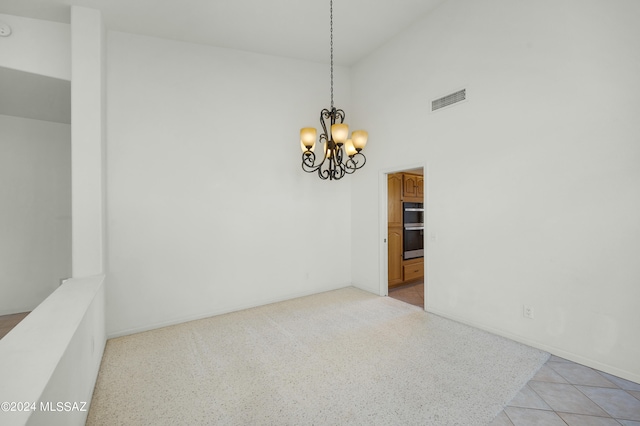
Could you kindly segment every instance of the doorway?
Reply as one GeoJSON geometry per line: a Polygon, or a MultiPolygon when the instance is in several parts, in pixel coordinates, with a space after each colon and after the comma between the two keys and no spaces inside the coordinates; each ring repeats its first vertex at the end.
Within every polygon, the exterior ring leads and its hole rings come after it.
{"type": "Polygon", "coordinates": [[[425,307],[425,260],[424,239],[426,211],[424,184],[424,167],[414,167],[385,173],[386,193],[385,213],[386,221],[384,228],[386,239],[386,273],[382,280],[386,285],[385,292],[388,296],[416,306],[425,307]]]}

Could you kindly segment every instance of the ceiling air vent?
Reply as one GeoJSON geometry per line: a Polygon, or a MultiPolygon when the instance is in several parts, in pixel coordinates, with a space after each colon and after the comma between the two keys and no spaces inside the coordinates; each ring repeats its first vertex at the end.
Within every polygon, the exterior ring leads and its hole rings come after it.
{"type": "Polygon", "coordinates": [[[462,101],[466,100],[466,89],[461,90],[432,101],[432,112],[437,110],[454,104],[462,101]]]}

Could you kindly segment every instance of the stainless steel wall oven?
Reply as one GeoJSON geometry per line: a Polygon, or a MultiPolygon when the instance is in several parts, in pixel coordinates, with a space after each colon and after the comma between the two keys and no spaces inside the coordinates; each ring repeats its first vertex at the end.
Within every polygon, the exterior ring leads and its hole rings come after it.
{"type": "Polygon", "coordinates": [[[424,208],[423,203],[411,203],[405,202],[403,205],[403,259],[409,259],[424,257],[424,208]]]}

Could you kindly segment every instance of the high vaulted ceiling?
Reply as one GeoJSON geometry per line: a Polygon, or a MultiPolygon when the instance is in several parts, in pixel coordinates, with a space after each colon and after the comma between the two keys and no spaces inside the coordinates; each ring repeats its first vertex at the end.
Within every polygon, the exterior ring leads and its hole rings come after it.
{"type": "MultiPolygon", "coordinates": [[[[329,62],[329,0],[0,0],[0,13],[69,23],[70,19],[70,5],[78,5],[101,10],[107,29],[267,54],[320,62],[329,62]]],[[[438,0],[334,0],[333,8],[334,22],[334,51],[336,64],[351,65],[362,58],[445,1],[438,0]]]]}

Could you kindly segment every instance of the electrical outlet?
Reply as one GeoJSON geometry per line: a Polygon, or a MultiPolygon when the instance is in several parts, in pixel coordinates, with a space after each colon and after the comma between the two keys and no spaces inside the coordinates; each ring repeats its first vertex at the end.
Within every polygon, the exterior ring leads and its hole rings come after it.
{"type": "Polygon", "coordinates": [[[531,306],[523,305],[523,316],[526,318],[530,319],[534,319],[534,308],[531,306]]]}

